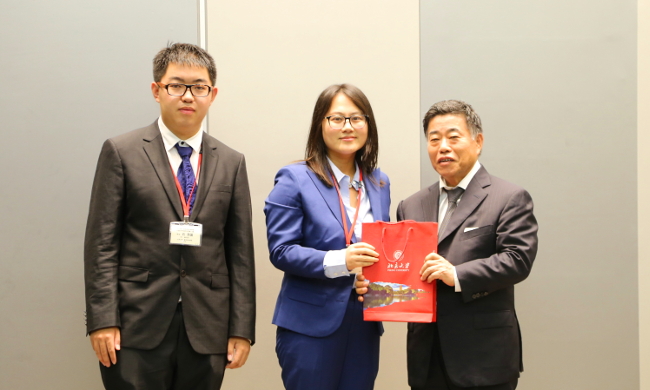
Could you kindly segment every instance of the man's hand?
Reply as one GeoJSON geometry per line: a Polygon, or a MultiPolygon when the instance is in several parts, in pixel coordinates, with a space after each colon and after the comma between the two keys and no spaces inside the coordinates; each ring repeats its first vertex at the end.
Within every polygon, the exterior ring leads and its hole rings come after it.
{"type": "Polygon", "coordinates": [[[421,280],[430,283],[434,280],[440,280],[449,286],[455,286],[453,265],[444,258],[436,253],[433,252],[425,257],[425,262],[420,271],[421,280]]]}
{"type": "Polygon", "coordinates": [[[359,273],[356,276],[355,286],[356,292],[359,296],[358,298],[359,302],[363,302],[364,300],[363,294],[367,293],[368,289],[369,281],[366,280],[363,274],[359,273]]]}
{"type": "Polygon", "coordinates": [[[249,354],[251,345],[249,340],[245,338],[235,337],[231,337],[228,341],[228,348],[227,357],[228,363],[225,368],[234,369],[241,367],[245,364],[249,354]]]}
{"type": "Polygon", "coordinates": [[[377,262],[379,254],[375,251],[373,246],[364,242],[358,242],[347,247],[345,256],[346,266],[350,272],[356,268],[369,266],[377,262]]]}
{"type": "Polygon", "coordinates": [[[92,347],[95,352],[97,357],[102,365],[109,367],[117,363],[116,350],[120,350],[120,345],[121,341],[120,330],[118,327],[110,327],[97,330],[90,333],[90,340],[92,347]]]}

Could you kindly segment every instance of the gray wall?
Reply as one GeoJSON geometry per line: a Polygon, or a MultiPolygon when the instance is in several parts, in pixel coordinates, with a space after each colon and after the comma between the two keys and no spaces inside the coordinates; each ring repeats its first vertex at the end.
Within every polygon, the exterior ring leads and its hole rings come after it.
{"type": "Polygon", "coordinates": [[[107,138],[150,123],[157,117],[159,110],[150,93],[152,57],[171,40],[197,43],[197,0],[89,1],[67,0],[4,2],[0,18],[0,74],[2,89],[0,95],[1,129],[3,143],[0,174],[0,209],[2,213],[0,235],[3,239],[0,270],[0,389],[14,390],[53,389],[100,389],[99,368],[85,333],[82,246],[91,184],[101,144],[107,138]]]}
{"type": "MultiPolygon", "coordinates": [[[[637,161],[637,134],[648,130],[636,124],[637,84],[649,102],[649,83],[636,83],[637,3],[630,0],[551,0],[546,2],[422,0],[420,12],[420,60],[417,54],[418,29],[416,3],[372,0],[310,2],[283,0],[282,5],[254,0],[237,1],[210,0],[208,25],[210,50],[217,60],[220,92],[211,113],[210,132],[246,152],[257,207],[255,220],[260,284],[268,287],[261,299],[258,327],[261,337],[246,368],[227,373],[225,389],[280,389],[269,314],[279,285],[279,272],[268,265],[260,203],[270,189],[273,172],[302,153],[309,112],[318,92],[329,83],[344,81],[356,83],[368,94],[381,125],[381,167],[392,176],[394,204],[417,189],[419,176],[424,187],[435,181],[428,159],[403,152],[417,148],[422,136],[417,124],[429,104],[445,98],[462,98],[472,103],[484,120],[486,143],[481,160],[492,173],[528,188],[535,200],[540,226],[540,253],[530,278],[517,287],[518,311],[523,330],[525,369],[519,389],[639,389],[638,307],[637,246],[649,241],[637,240],[637,169],[650,194],[650,172],[637,161]],[[322,60],[320,49],[337,46],[349,50],[363,46],[364,64],[322,60]],[[365,16],[365,24],[344,18],[335,27],[324,18],[323,8],[352,9],[365,16]],[[284,121],[288,112],[296,117],[291,126],[270,127],[272,117],[284,121]],[[360,27],[351,37],[340,26],[360,27]],[[419,110],[415,108],[418,90],[422,91],[419,110]],[[284,142],[277,138],[286,132],[293,135],[284,142]]],[[[25,1],[5,2],[0,18],[0,110],[4,147],[0,157],[0,206],[4,246],[0,258],[0,389],[100,389],[99,371],[83,325],[82,241],[92,178],[101,143],[106,138],[152,122],[159,112],[150,94],[151,58],[169,40],[197,43],[197,1],[25,1]]],[[[382,343],[382,363],[377,389],[405,388],[405,333],[403,324],[388,324],[382,343]]],[[[650,351],[647,308],[641,333],[647,362],[650,351]]],[[[648,45],[638,47],[649,64],[648,45]]],[[[650,308],[647,287],[641,297],[650,308]]],[[[648,16],[649,0],[640,0],[648,16]]],[[[650,232],[647,209],[644,224],[650,232]]]]}
{"type": "MultiPolygon", "coordinates": [[[[636,45],[636,0],[551,0],[540,3],[503,0],[476,1],[421,1],[421,114],[435,101],[453,98],[469,101],[483,119],[485,143],[481,160],[489,172],[527,188],[535,200],[540,229],[540,250],[530,278],[517,287],[518,315],[522,326],[525,370],[519,385],[523,389],[639,389],[637,264],[636,45]]],[[[421,154],[422,186],[429,186],[435,179],[427,154],[421,154]]]]}

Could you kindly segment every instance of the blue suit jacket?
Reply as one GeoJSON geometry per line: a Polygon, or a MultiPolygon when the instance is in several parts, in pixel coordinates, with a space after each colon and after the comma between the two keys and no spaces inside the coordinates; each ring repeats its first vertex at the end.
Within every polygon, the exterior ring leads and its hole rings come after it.
{"type": "MultiPolygon", "coordinates": [[[[328,187],[302,162],[283,167],[276,175],[274,187],[265,202],[266,224],[270,258],[275,267],[285,272],[273,319],[275,325],[313,337],[324,337],[333,333],[341,325],[353,284],[353,276],[329,279],[324,275],[323,261],[327,251],[346,248],[338,195],[335,187],[328,187]]],[[[376,221],[389,221],[390,184],[387,176],[378,169],[372,173],[376,183],[364,177],[364,182],[370,202],[372,212],[376,221]],[[378,186],[381,180],[385,183],[383,187],[378,186]]]]}

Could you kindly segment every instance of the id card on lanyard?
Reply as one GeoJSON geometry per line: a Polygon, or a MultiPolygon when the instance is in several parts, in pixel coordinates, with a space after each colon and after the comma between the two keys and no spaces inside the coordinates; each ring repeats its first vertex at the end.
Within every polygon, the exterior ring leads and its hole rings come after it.
{"type": "Polygon", "coordinates": [[[183,209],[184,221],[170,222],[169,245],[201,246],[202,232],[202,224],[189,222],[191,198],[195,195],[195,190],[200,172],[202,157],[202,153],[200,153],[199,158],[196,177],[189,195],[189,197],[186,201],[182,188],[178,179],[171,166],[170,168],[174,177],[177,190],[179,194],[183,209]]]}

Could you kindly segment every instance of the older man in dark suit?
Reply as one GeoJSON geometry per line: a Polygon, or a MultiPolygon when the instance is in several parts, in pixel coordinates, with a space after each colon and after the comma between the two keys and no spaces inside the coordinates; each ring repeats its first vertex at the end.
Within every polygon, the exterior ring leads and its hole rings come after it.
{"type": "MultiPolygon", "coordinates": [[[[519,374],[523,369],[520,332],[514,305],[514,285],[528,277],[537,251],[537,224],[530,195],[524,189],[491,175],[478,161],[483,145],[481,120],[470,105],[461,101],[450,100],[434,104],[426,114],[423,123],[431,163],[440,176],[440,181],[402,201],[397,208],[397,220],[439,221],[438,252],[427,255],[421,270],[421,278],[430,282],[437,280],[437,323],[427,324],[408,323],[408,383],[415,390],[511,390],[516,388],[519,374]]],[[[359,275],[357,283],[358,293],[364,293],[367,282],[359,275]]]]}
{"type": "Polygon", "coordinates": [[[250,196],[244,156],[201,131],[201,124],[217,94],[215,65],[211,56],[201,48],[187,44],[174,44],[159,52],[154,60],[154,81],[151,85],[153,95],[162,110],[159,119],[149,126],[106,140],[100,154],[93,186],[85,240],[85,269],[87,328],[93,348],[99,360],[104,384],[107,389],[220,389],[225,367],[236,368],[245,364],[254,336],[255,310],[255,288],[250,196]]]}

